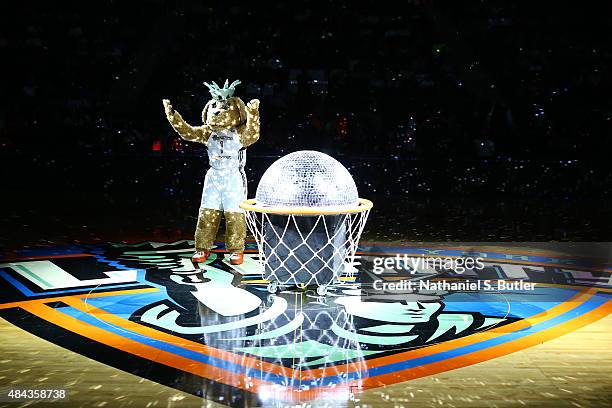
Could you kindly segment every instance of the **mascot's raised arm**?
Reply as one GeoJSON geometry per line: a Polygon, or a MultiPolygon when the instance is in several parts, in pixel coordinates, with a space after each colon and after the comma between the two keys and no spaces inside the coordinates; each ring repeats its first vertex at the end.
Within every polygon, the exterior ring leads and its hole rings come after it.
{"type": "Polygon", "coordinates": [[[163,100],[166,115],[173,128],[183,139],[206,144],[210,167],[206,174],[195,235],[195,243],[196,251],[192,258],[193,262],[204,262],[210,254],[223,214],[226,224],[226,248],[230,254],[230,262],[235,265],[243,263],[244,242],[246,235],[246,223],[244,213],[239,204],[247,198],[247,188],[244,170],[246,159],[246,148],[257,141],[260,135],[259,100],[253,99],[246,106],[240,98],[233,96],[236,87],[241,81],[235,81],[228,85],[227,79],[222,89],[214,82],[210,84],[206,83],[212,97],[206,104],[202,112],[203,126],[191,126],[173,108],[169,100],[163,100]]]}

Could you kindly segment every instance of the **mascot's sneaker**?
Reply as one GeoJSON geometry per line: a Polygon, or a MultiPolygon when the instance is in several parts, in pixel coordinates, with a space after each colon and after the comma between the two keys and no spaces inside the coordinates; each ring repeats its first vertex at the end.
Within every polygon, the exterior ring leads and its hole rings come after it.
{"type": "Polygon", "coordinates": [[[198,251],[196,252],[195,252],[191,259],[192,261],[197,263],[204,262],[207,260],[210,255],[210,251],[198,251]]]}
{"type": "Polygon", "coordinates": [[[235,252],[237,253],[232,253],[230,256],[230,264],[235,265],[239,265],[243,263],[243,258],[244,256],[242,252],[235,252]]]}

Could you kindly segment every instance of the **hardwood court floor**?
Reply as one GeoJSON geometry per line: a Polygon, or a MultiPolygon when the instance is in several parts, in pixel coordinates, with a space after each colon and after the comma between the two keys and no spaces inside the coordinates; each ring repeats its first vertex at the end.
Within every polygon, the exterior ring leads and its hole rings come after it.
{"type": "MultiPolygon", "coordinates": [[[[467,367],[382,388],[369,390],[356,395],[356,401],[346,401],[345,407],[512,407],[516,406],[557,407],[608,407],[612,405],[612,314],[599,321],[546,343],[499,358],[467,367]]],[[[161,385],[92,360],[43,340],[0,319],[0,389],[12,386],[24,388],[35,385],[62,386],[68,389],[70,401],[47,404],[56,407],[222,407],[222,405],[161,385]]],[[[302,406],[333,406],[326,400],[313,400],[302,406]]],[[[0,407],[22,407],[26,403],[0,403],[0,407]]]]}

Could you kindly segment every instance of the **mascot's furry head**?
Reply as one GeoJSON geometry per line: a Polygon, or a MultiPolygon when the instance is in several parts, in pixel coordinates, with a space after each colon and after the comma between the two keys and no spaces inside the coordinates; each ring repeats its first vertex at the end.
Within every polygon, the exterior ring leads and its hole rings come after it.
{"type": "Polygon", "coordinates": [[[205,84],[209,89],[212,98],[205,106],[202,112],[202,121],[212,127],[219,129],[234,128],[245,123],[247,116],[245,104],[240,98],[233,96],[236,86],[240,84],[239,80],[234,81],[228,85],[228,79],[222,88],[217,85],[214,81],[210,84],[205,82],[205,84]]]}

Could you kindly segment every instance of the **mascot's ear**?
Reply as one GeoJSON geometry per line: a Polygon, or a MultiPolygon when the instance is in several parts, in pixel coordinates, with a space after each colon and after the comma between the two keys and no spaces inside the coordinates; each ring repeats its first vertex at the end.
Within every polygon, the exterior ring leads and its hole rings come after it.
{"type": "Polygon", "coordinates": [[[246,107],[244,102],[239,98],[233,98],[234,100],[235,105],[239,112],[239,120],[240,124],[245,123],[247,118],[246,107]]]}
{"type": "Polygon", "coordinates": [[[202,121],[205,125],[206,124],[207,110],[208,110],[210,106],[214,101],[212,98],[211,100],[207,102],[203,109],[202,114],[202,121]]]}

